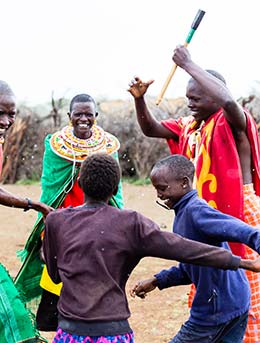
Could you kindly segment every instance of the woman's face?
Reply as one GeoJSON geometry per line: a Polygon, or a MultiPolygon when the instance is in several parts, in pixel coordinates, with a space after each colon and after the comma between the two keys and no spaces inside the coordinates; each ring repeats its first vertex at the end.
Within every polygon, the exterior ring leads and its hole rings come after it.
{"type": "Polygon", "coordinates": [[[95,105],[91,102],[77,102],[73,104],[72,110],[69,114],[70,119],[73,127],[74,135],[79,138],[82,139],[86,139],[90,137],[91,135],[91,128],[93,125],[97,114],[95,110],[95,105]]]}

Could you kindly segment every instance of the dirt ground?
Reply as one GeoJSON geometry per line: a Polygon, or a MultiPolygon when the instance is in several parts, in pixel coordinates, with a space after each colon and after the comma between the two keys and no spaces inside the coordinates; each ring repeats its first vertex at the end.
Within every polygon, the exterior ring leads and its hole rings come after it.
{"type": "MultiPolygon", "coordinates": [[[[162,291],[156,290],[148,295],[146,299],[142,300],[138,298],[133,299],[128,295],[130,308],[132,313],[130,320],[131,326],[135,333],[135,343],[149,343],[154,342],[161,343],[168,342],[178,330],[181,325],[188,317],[187,300],[187,294],[189,287],[183,286],[167,289],[162,291]]],[[[15,276],[20,266],[20,262],[16,257],[16,251],[22,249],[36,217],[36,213],[33,211],[24,212],[18,209],[12,209],[2,206],[0,207],[0,239],[2,247],[0,251],[0,261],[9,271],[11,276],[15,276]]],[[[125,207],[137,210],[157,222],[163,230],[171,230],[173,213],[160,207],[155,203],[156,197],[152,186],[138,186],[123,184],[124,193],[125,207]]],[[[136,268],[129,279],[127,286],[127,292],[139,280],[150,277],[155,273],[174,264],[174,262],[153,258],[144,258],[136,268]]],[[[29,197],[33,199],[38,199],[40,195],[40,186],[36,185],[25,186],[11,185],[5,185],[4,188],[9,191],[24,197],[29,197]]],[[[50,333],[42,332],[42,336],[51,342],[54,333],[50,333]]]]}

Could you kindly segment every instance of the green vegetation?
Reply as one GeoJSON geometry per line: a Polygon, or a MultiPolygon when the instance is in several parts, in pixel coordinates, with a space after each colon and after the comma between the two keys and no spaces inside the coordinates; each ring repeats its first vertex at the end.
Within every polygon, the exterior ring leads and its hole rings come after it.
{"type": "Polygon", "coordinates": [[[150,178],[142,178],[130,177],[132,178],[128,177],[123,177],[122,180],[124,182],[130,184],[143,186],[144,185],[150,185],[151,183],[150,178]]]}
{"type": "Polygon", "coordinates": [[[40,186],[40,180],[38,175],[33,175],[33,177],[31,178],[24,178],[19,180],[14,184],[21,185],[35,185],[39,184],[40,186]]]}

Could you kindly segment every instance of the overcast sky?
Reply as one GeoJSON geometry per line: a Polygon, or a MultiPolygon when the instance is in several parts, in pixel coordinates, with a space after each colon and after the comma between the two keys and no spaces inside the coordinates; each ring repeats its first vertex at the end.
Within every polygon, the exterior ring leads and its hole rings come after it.
{"type": "MultiPolygon", "coordinates": [[[[183,44],[198,9],[204,9],[206,13],[189,47],[193,60],[205,68],[217,69],[226,77],[229,87],[235,96],[247,95],[250,90],[258,85],[256,81],[260,81],[259,14],[259,0],[242,1],[238,0],[134,0],[128,1],[120,0],[0,0],[1,10],[0,30],[1,28],[1,69],[0,78],[10,83],[16,93],[19,100],[34,103],[49,101],[53,90],[56,97],[64,96],[71,97],[77,93],[85,92],[97,97],[113,99],[131,97],[126,91],[128,83],[134,74],[146,79],[155,79],[155,83],[149,88],[149,94],[157,97],[172,66],[171,56],[176,44],[183,44]]],[[[187,77],[184,71],[178,69],[165,95],[167,97],[184,96],[187,77]]]]}

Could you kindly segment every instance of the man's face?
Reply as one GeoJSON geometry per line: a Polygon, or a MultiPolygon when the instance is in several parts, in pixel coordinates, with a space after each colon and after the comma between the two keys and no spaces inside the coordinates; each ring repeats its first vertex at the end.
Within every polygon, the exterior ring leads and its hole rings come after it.
{"type": "Polygon", "coordinates": [[[95,105],[91,102],[77,102],[79,103],[74,103],[71,113],[69,115],[73,127],[74,133],[75,136],[81,139],[86,139],[90,137],[91,136],[91,132],[90,130],[94,123],[94,121],[96,116],[95,105]]]}
{"type": "Polygon", "coordinates": [[[186,91],[186,96],[188,100],[188,106],[190,110],[192,115],[196,121],[200,121],[205,120],[211,115],[215,113],[219,108],[219,106],[214,102],[212,98],[207,95],[202,89],[201,87],[195,80],[191,79],[188,83],[186,91]]]}
{"type": "Polygon", "coordinates": [[[5,95],[1,94],[0,97],[0,142],[3,142],[4,136],[6,132],[13,123],[14,123],[16,115],[16,108],[15,97],[11,95],[5,95]]]}
{"type": "Polygon", "coordinates": [[[173,208],[173,205],[179,201],[181,197],[186,193],[183,187],[183,181],[175,177],[175,176],[166,166],[161,166],[161,167],[153,169],[150,176],[151,181],[153,185],[157,192],[157,197],[161,200],[163,200],[164,204],[169,208],[173,208]]]}

